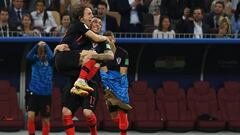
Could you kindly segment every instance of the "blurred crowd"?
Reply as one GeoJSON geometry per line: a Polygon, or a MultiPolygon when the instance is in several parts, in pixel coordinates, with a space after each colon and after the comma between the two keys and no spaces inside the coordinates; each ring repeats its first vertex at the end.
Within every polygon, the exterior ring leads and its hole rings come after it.
{"type": "Polygon", "coordinates": [[[214,37],[225,38],[237,38],[240,33],[240,0],[0,0],[0,37],[19,36],[63,36],[72,22],[73,22],[72,11],[82,5],[86,5],[92,8],[95,14],[101,18],[103,23],[101,34],[108,30],[118,33],[151,33],[151,36],[155,38],[166,38],[185,37],[202,38],[209,37],[209,35],[214,35],[214,37]]]}

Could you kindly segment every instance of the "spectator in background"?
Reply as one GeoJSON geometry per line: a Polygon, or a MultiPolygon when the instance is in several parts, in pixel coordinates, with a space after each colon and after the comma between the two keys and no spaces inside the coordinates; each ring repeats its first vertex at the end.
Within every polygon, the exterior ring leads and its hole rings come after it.
{"type": "Polygon", "coordinates": [[[233,34],[235,34],[235,37],[239,37],[238,34],[240,34],[240,1],[237,5],[237,7],[234,14],[233,15],[231,19],[232,29],[233,34]]]}
{"type": "Polygon", "coordinates": [[[233,12],[232,13],[233,10],[231,0],[224,0],[225,9],[223,10],[225,10],[225,14],[229,17],[231,17],[233,12]]]}
{"type": "Polygon", "coordinates": [[[161,0],[152,0],[149,6],[149,13],[153,15],[160,15],[160,12],[161,0]]]}
{"type": "MultiPolygon", "coordinates": [[[[36,7],[35,4],[36,6],[36,2],[39,0],[29,0],[29,11],[34,11],[36,7]]],[[[52,0],[43,0],[45,4],[46,9],[48,9],[50,5],[52,0]]]]}
{"type": "Polygon", "coordinates": [[[171,24],[170,19],[168,16],[161,16],[160,19],[158,29],[155,29],[153,32],[153,38],[175,38],[175,31],[171,28],[171,24]]]}
{"type": "Polygon", "coordinates": [[[191,11],[192,10],[196,8],[200,8],[204,10],[203,11],[206,13],[208,13],[212,10],[210,10],[211,4],[213,0],[188,0],[188,2],[187,6],[190,7],[191,11]]]}
{"type": "Polygon", "coordinates": [[[69,0],[60,0],[60,9],[59,13],[62,15],[65,13],[70,13],[70,9],[71,1],[69,0]]]}
{"type": "Polygon", "coordinates": [[[158,26],[161,13],[160,12],[161,0],[152,0],[149,6],[149,13],[153,15],[154,19],[154,26],[158,27],[156,26],[158,26]]]}
{"type": "Polygon", "coordinates": [[[137,33],[145,31],[142,23],[143,18],[142,14],[148,12],[148,7],[143,4],[142,0],[118,0],[117,2],[116,0],[117,11],[121,14],[121,18],[120,31],[123,32],[130,32],[137,33]]]}
{"type": "Polygon", "coordinates": [[[31,13],[32,19],[33,17],[34,24],[34,28],[36,28],[43,33],[47,33],[54,32],[56,30],[57,26],[57,25],[53,17],[51,12],[46,10],[46,8],[44,0],[37,0],[36,3],[36,10],[32,12],[31,13]]]}
{"type": "Polygon", "coordinates": [[[181,23],[183,28],[182,30],[184,30],[179,32],[182,33],[190,33],[194,35],[184,35],[184,37],[190,37],[199,38],[203,38],[203,34],[208,34],[209,32],[209,26],[203,21],[204,15],[203,10],[200,8],[195,8],[193,11],[193,20],[182,20],[183,22],[181,23]]]}
{"type": "Polygon", "coordinates": [[[12,36],[16,34],[16,29],[9,21],[9,13],[7,9],[8,8],[2,8],[4,9],[0,9],[0,37],[7,37],[12,36]]]}
{"type": "Polygon", "coordinates": [[[13,4],[12,8],[9,8],[10,19],[10,23],[12,24],[19,30],[21,26],[22,18],[23,15],[28,13],[28,11],[24,9],[23,8],[23,0],[13,0],[13,4]]]}
{"type": "Polygon", "coordinates": [[[57,30],[57,35],[63,36],[67,31],[69,29],[71,21],[71,18],[69,14],[66,13],[62,15],[61,20],[61,25],[57,27],[56,32],[57,30]]]}
{"type": "Polygon", "coordinates": [[[102,34],[107,31],[109,30],[113,32],[118,32],[119,30],[118,25],[116,20],[117,19],[111,16],[107,15],[108,9],[107,11],[107,6],[106,2],[102,1],[100,2],[99,2],[97,11],[97,15],[101,18],[102,22],[102,26],[100,34],[102,34]]]}
{"type": "Polygon", "coordinates": [[[193,20],[193,19],[190,14],[190,8],[189,7],[185,7],[183,13],[182,17],[178,23],[177,22],[176,29],[177,33],[183,32],[184,31],[183,24],[182,23],[186,21],[193,20]]]}
{"type": "Polygon", "coordinates": [[[72,14],[72,10],[73,11],[81,6],[85,6],[90,7],[93,11],[94,9],[94,8],[91,2],[91,0],[60,0],[60,14],[66,13],[66,12],[70,14],[72,14]]]}
{"type": "Polygon", "coordinates": [[[35,117],[36,117],[38,113],[40,113],[42,121],[42,134],[44,135],[48,135],[50,131],[50,122],[51,100],[52,89],[53,65],[53,53],[49,47],[45,42],[41,41],[31,49],[28,53],[26,57],[26,58],[32,65],[31,81],[30,81],[27,99],[28,99],[27,108],[28,119],[27,122],[27,127],[29,135],[34,135],[35,133],[35,117]]]}
{"type": "Polygon", "coordinates": [[[217,1],[214,7],[214,11],[210,13],[209,14],[206,18],[206,22],[209,26],[210,28],[210,32],[213,33],[217,33],[218,31],[218,25],[219,27],[218,21],[219,23],[219,18],[222,16],[227,16],[224,12],[225,5],[224,4],[222,1],[217,1]]]}
{"type": "Polygon", "coordinates": [[[40,30],[39,32],[37,29],[33,29],[33,22],[32,18],[30,14],[24,14],[22,17],[22,22],[21,22],[22,24],[19,30],[20,30],[20,35],[23,36],[41,36],[40,30]]]}
{"type": "Polygon", "coordinates": [[[220,38],[229,38],[233,35],[230,34],[232,34],[231,31],[231,23],[228,17],[220,17],[219,20],[219,25],[217,37],[220,38]]]}
{"type": "MultiPolygon", "coordinates": [[[[108,10],[111,11],[117,11],[116,6],[116,0],[101,0],[106,2],[108,6],[108,10]]],[[[99,0],[95,0],[97,1],[99,0]]]]}
{"type": "Polygon", "coordinates": [[[51,11],[55,11],[60,12],[60,0],[51,0],[50,3],[49,7],[47,9],[51,11]]]}
{"type": "Polygon", "coordinates": [[[232,6],[233,11],[231,12],[235,12],[236,8],[237,10],[237,5],[240,1],[240,0],[231,0],[232,6]]]}
{"type": "MultiPolygon", "coordinates": [[[[80,5],[87,6],[91,8],[92,9],[94,9],[93,4],[92,5],[91,0],[80,0],[80,5]]],[[[74,0],[72,0],[72,1],[73,1],[74,0]]]]}
{"type": "Polygon", "coordinates": [[[228,14],[228,17],[231,17],[233,9],[232,8],[232,4],[230,0],[214,0],[211,5],[211,11],[214,11],[214,8],[217,1],[221,1],[224,3],[225,9],[224,7],[224,12],[227,16],[228,14]]]}
{"type": "Polygon", "coordinates": [[[176,25],[180,19],[182,15],[184,8],[185,6],[186,8],[187,0],[162,0],[160,9],[161,9],[160,13],[162,14],[160,15],[165,15],[169,16],[170,19],[171,17],[172,24],[172,28],[175,29],[176,25]]]}
{"type": "Polygon", "coordinates": [[[0,0],[0,9],[5,8],[11,8],[12,4],[12,0],[0,0]]]}

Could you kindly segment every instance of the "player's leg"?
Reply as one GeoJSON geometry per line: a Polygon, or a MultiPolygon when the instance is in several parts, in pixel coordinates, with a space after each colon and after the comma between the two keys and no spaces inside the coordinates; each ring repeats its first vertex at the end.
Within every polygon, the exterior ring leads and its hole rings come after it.
{"type": "Polygon", "coordinates": [[[48,135],[50,131],[50,123],[51,107],[51,96],[49,95],[45,96],[38,96],[39,99],[38,99],[40,102],[39,107],[42,120],[42,135],[48,135]]]}
{"type": "Polygon", "coordinates": [[[115,105],[120,107],[118,108],[121,108],[125,110],[131,110],[132,108],[130,105],[123,102],[115,96],[115,94],[111,91],[113,90],[105,89],[104,92],[104,98],[108,103],[109,101],[111,105],[115,105]]]}
{"type": "Polygon", "coordinates": [[[75,129],[74,124],[72,119],[73,117],[73,115],[70,109],[66,107],[63,107],[62,111],[63,123],[64,128],[66,133],[66,135],[75,135],[75,129]]]}
{"type": "Polygon", "coordinates": [[[119,123],[120,135],[127,135],[127,130],[129,125],[128,118],[126,111],[120,110],[118,112],[119,123]]]}
{"type": "Polygon", "coordinates": [[[127,111],[121,109],[117,106],[113,106],[109,104],[109,101],[107,104],[110,114],[111,118],[112,119],[114,123],[118,124],[118,126],[120,130],[120,135],[126,135],[127,133],[128,126],[129,124],[127,115],[127,111]]]}
{"type": "Polygon", "coordinates": [[[107,106],[110,113],[111,119],[112,119],[114,123],[119,124],[118,110],[118,106],[113,106],[108,104],[110,103],[106,103],[107,106]]]}
{"type": "Polygon", "coordinates": [[[81,97],[83,98],[83,104],[82,106],[83,110],[83,114],[85,117],[88,124],[90,130],[90,134],[93,135],[97,135],[97,119],[95,114],[94,111],[95,110],[98,98],[98,93],[96,92],[98,92],[97,88],[98,88],[97,84],[93,83],[94,82],[89,82],[90,86],[94,88],[96,90],[94,91],[89,93],[89,95],[85,97],[81,97]]]}
{"type": "Polygon", "coordinates": [[[42,117],[42,135],[48,135],[50,131],[50,118],[48,117],[42,117]]]}
{"type": "MultiPolygon", "coordinates": [[[[55,55],[55,66],[58,71],[68,77],[78,77],[79,71],[81,69],[80,62],[80,56],[79,52],[75,51],[66,51],[64,52],[57,52],[55,55]]],[[[78,90],[77,89],[73,87],[72,91],[70,91],[74,94],[83,95],[88,95],[88,91],[78,90]]]]}
{"type": "Polygon", "coordinates": [[[62,115],[64,128],[67,135],[74,135],[75,133],[75,129],[74,124],[72,119],[73,117],[73,115],[80,105],[80,96],[70,94],[70,90],[73,86],[73,84],[75,80],[75,78],[69,80],[62,91],[62,107],[63,105],[62,111],[62,115]]]}
{"type": "Polygon", "coordinates": [[[35,118],[37,111],[38,113],[38,107],[36,106],[38,106],[36,98],[36,95],[33,94],[33,92],[29,92],[28,102],[27,107],[27,116],[28,114],[27,121],[27,127],[29,135],[34,135],[35,133],[35,118]]]}
{"type": "MultiPolygon", "coordinates": [[[[93,55],[91,54],[96,54],[96,52],[94,51],[83,50],[80,54],[80,60],[79,58],[80,65],[82,65],[79,75],[79,76],[75,83],[74,82],[74,87],[77,87],[75,88],[80,89],[88,91],[93,91],[94,89],[90,87],[87,83],[87,80],[90,73],[92,74],[95,70],[94,66],[96,63],[96,61],[92,59],[91,60],[89,56],[93,55]]],[[[93,77],[95,75],[94,73],[93,77]]]]}
{"type": "Polygon", "coordinates": [[[83,114],[86,119],[88,125],[90,130],[90,135],[97,135],[97,119],[95,114],[92,110],[88,109],[83,109],[83,114]]]}
{"type": "MultiPolygon", "coordinates": [[[[88,94],[89,89],[91,89],[91,91],[94,91],[94,89],[89,86],[86,82],[87,81],[91,80],[95,75],[99,69],[100,68],[100,64],[99,63],[95,63],[91,68],[85,79],[83,79],[79,77],[77,81],[75,82],[74,86],[71,91],[73,91],[71,92],[77,95],[83,96],[87,96],[88,94]],[[87,91],[82,91],[85,90],[87,91]]],[[[83,73],[83,68],[80,73],[80,75],[82,71],[83,73]]]]}

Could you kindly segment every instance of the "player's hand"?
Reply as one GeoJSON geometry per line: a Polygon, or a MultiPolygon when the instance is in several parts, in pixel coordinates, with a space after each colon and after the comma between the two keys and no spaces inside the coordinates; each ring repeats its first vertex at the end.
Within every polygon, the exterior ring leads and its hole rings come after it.
{"type": "Polygon", "coordinates": [[[38,45],[41,46],[45,46],[46,44],[46,42],[42,41],[38,42],[38,45]]]}
{"type": "Polygon", "coordinates": [[[92,54],[88,54],[83,57],[82,58],[81,63],[82,61],[82,65],[83,65],[89,61],[92,57],[92,54]]]}
{"type": "Polygon", "coordinates": [[[84,50],[81,52],[81,56],[84,57],[87,55],[92,54],[90,55],[94,54],[97,54],[96,51],[92,50],[84,50]]]}
{"type": "Polygon", "coordinates": [[[59,44],[61,45],[57,45],[54,50],[57,51],[70,51],[70,49],[68,45],[66,44],[59,44]]]}
{"type": "Polygon", "coordinates": [[[110,39],[106,36],[102,36],[104,37],[106,42],[110,43],[111,42],[110,39]]]}

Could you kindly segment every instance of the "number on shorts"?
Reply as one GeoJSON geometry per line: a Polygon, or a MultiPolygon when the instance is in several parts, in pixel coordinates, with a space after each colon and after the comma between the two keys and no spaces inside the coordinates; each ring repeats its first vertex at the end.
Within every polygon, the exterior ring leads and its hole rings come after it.
{"type": "Polygon", "coordinates": [[[96,104],[95,103],[96,98],[92,96],[90,96],[90,104],[92,105],[96,104]]]}

